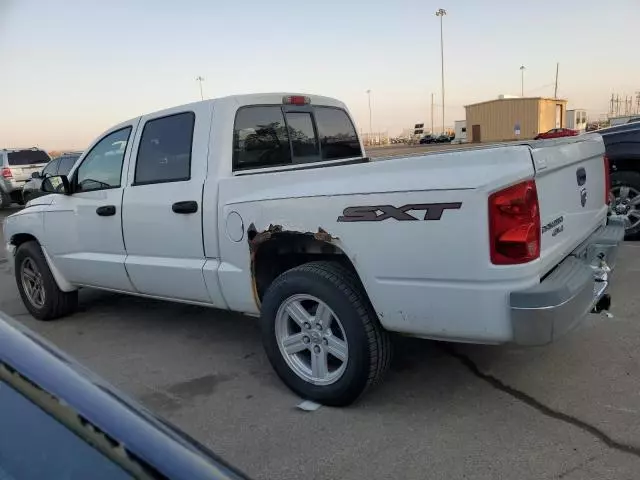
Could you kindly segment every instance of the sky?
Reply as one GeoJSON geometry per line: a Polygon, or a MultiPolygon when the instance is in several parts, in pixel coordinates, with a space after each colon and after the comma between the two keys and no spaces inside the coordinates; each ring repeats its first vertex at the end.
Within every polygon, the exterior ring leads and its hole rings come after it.
{"type": "Polygon", "coordinates": [[[49,149],[84,149],[99,133],[126,119],[200,99],[197,77],[204,76],[203,89],[205,99],[240,93],[287,91],[333,96],[347,103],[361,131],[370,130],[367,90],[371,90],[372,128],[395,135],[416,123],[430,124],[431,93],[435,94],[435,125],[442,124],[440,22],[434,11],[443,7],[448,13],[443,19],[445,95],[444,119],[447,126],[464,117],[464,105],[495,98],[500,94],[521,94],[521,65],[525,65],[524,96],[553,96],[556,66],[559,62],[558,96],[569,100],[568,108],[585,108],[592,117],[608,111],[611,94],[634,95],[640,88],[640,65],[637,61],[637,29],[640,24],[640,0],[538,0],[534,2],[498,0],[369,0],[238,0],[0,0],[0,147],[37,146],[49,149]]]}

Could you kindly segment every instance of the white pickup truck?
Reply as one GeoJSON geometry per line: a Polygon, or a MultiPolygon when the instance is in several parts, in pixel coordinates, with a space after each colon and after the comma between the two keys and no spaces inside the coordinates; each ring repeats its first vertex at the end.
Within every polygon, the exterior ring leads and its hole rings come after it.
{"type": "Polygon", "coordinates": [[[260,94],[219,98],[169,109],[123,122],[101,135],[77,162],[68,177],[50,177],[43,182],[43,190],[54,193],[34,200],[23,210],[7,218],[3,231],[22,300],[35,318],[49,320],[74,312],[79,287],[89,287],[260,315],[265,349],[276,372],[291,389],[307,398],[331,405],[347,405],[381,377],[390,362],[389,332],[439,340],[493,344],[543,345],[574,328],[589,311],[608,307],[609,298],[605,291],[625,227],[607,213],[608,179],[602,138],[597,133],[556,140],[486,146],[369,162],[344,103],[327,97],[280,94],[260,94]]]}

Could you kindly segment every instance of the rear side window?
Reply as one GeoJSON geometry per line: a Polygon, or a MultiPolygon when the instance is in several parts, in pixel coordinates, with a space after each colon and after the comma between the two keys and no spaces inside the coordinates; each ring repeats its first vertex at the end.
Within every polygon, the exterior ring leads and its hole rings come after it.
{"type": "Polygon", "coordinates": [[[35,164],[44,164],[48,163],[51,159],[47,153],[41,150],[21,150],[20,151],[8,152],[8,164],[11,166],[21,166],[35,164]]]}
{"type": "Polygon", "coordinates": [[[68,175],[70,171],[79,157],[80,156],[65,156],[60,158],[60,163],[58,171],[58,175],[68,175]]]}
{"type": "Polygon", "coordinates": [[[148,121],[145,125],[141,138],[137,156],[134,185],[144,184],[183,181],[190,180],[191,160],[191,155],[195,117],[194,112],[186,112],[148,121]]]}
{"type": "Polygon", "coordinates": [[[60,160],[58,159],[54,159],[48,164],[46,166],[42,171],[41,174],[43,177],[48,176],[52,176],[56,175],[59,167],[59,164],[60,160]]]}
{"type": "Polygon", "coordinates": [[[279,106],[256,106],[254,107],[245,107],[238,110],[235,121],[233,145],[233,164],[234,170],[288,165],[292,163],[291,151],[289,143],[289,137],[286,127],[282,110],[279,106]]]}

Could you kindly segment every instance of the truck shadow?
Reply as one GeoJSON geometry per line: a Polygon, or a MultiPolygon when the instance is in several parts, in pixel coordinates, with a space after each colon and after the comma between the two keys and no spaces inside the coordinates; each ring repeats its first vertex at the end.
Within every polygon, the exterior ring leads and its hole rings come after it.
{"type": "MultiPolygon", "coordinates": [[[[105,356],[138,361],[147,364],[155,362],[160,371],[166,362],[170,362],[172,371],[183,379],[198,378],[207,373],[228,378],[245,377],[258,390],[268,388],[270,393],[285,398],[295,397],[275,375],[262,348],[258,319],[235,313],[188,305],[153,300],[86,289],[82,289],[79,313],[54,324],[38,324],[38,329],[47,336],[63,336],[67,342],[70,336],[83,338],[70,351],[80,348],[79,357],[104,365],[105,356]],[[203,369],[202,358],[207,358],[210,366],[203,369]],[[100,346],[93,350],[92,345],[99,342],[100,346]],[[167,357],[180,359],[177,363],[167,357]],[[61,326],[66,332],[59,332],[61,326]]],[[[367,393],[349,409],[368,411],[372,409],[378,413],[414,409],[424,415],[452,404],[478,406],[490,401],[493,395],[484,381],[476,377],[454,354],[481,356],[483,368],[514,360],[507,347],[452,344],[392,335],[394,354],[390,369],[383,382],[367,393]]],[[[128,377],[145,374],[139,368],[127,365],[128,377]]],[[[148,401],[149,406],[153,408],[156,402],[148,401]]]]}

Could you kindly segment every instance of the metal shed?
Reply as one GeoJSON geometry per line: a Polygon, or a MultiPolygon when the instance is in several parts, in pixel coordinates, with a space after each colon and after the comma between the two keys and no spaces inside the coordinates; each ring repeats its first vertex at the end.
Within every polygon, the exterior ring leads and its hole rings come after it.
{"type": "Polygon", "coordinates": [[[501,95],[501,98],[465,106],[467,127],[467,140],[473,142],[483,142],[531,139],[541,132],[545,132],[554,128],[561,128],[565,126],[567,100],[541,97],[525,98],[507,98],[501,95]]]}

